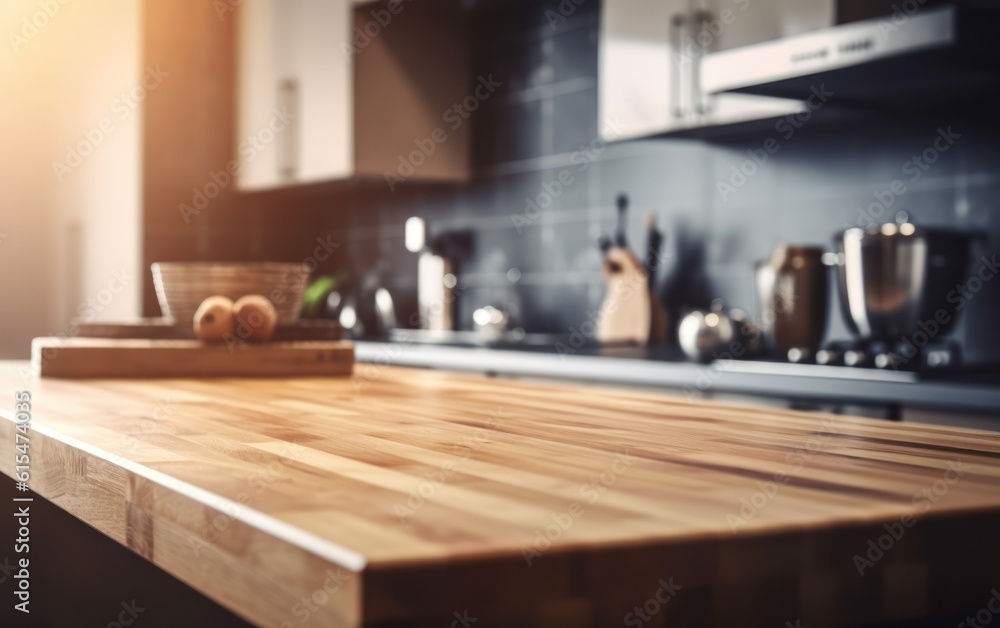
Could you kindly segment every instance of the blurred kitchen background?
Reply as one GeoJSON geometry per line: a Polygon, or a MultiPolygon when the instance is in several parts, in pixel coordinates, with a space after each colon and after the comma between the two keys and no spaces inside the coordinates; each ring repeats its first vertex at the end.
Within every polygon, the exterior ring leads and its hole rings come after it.
{"type": "MultiPolygon", "coordinates": [[[[599,240],[617,235],[617,197],[627,195],[625,236],[638,257],[646,257],[648,213],[664,236],[653,292],[668,312],[668,340],[655,350],[610,353],[633,361],[685,362],[686,374],[661,382],[681,390],[697,379],[697,367],[676,347],[680,318],[719,299],[757,319],[761,310],[757,267],[780,244],[821,247],[835,265],[835,240],[845,229],[886,223],[981,233],[970,255],[992,257],[1000,240],[1000,126],[994,116],[1000,64],[988,33],[989,2],[860,2],[848,0],[618,0],[393,2],[293,1],[57,2],[13,0],[0,9],[2,32],[14,34],[0,58],[5,92],[25,97],[0,99],[2,139],[0,238],[1,358],[24,358],[32,337],[64,333],[71,318],[123,319],[160,314],[148,269],[154,261],[316,261],[316,276],[334,281],[316,288],[313,315],[339,317],[349,303],[365,324],[358,358],[377,356],[378,343],[491,346],[472,335],[408,335],[382,328],[362,303],[381,288],[391,296],[396,328],[419,327],[418,246],[407,247],[407,220],[422,218],[423,241],[452,261],[455,331],[472,332],[486,305],[506,313],[502,350],[523,341],[539,355],[567,342],[601,306],[608,292],[599,240]],[[887,44],[901,48],[880,58],[887,44]]],[[[984,412],[995,402],[1000,290],[987,280],[963,308],[946,350],[951,368],[919,375],[875,368],[888,388],[852,397],[820,383],[810,405],[867,404],[893,419],[915,381],[942,379],[978,390],[962,412],[984,412]]],[[[722,377],[711,390],[801,404],[801,374],[778,370],[738,381],[722,377]]],[[[830,268],[823,349],[853,340],[830,268]]],[[[943,387],[921,406],[946,411],[963,390],[943,387]]],[[[636,375],[635,385],[655,384],[655,376],[636,375]]],[[[405,361],[433,366],[433,359],[410,356],[405,361]]],[[[495,370],[478,352],[480,370],[495,370]]],[[[578,353],[610,354],[583,346],[578,353]]]]}

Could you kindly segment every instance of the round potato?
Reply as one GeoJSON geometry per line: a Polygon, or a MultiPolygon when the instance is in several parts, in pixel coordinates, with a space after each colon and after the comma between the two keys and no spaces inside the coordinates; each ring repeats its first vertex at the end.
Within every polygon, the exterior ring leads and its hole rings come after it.
{"type": "Polygon", "coordinates": [[[193,323],[195,335],[201,340],[211,342],[222,341],[227,334],[232,334],[234,330],[234,304],[229,298],[222,296],[213,296],[204,300],[195,313],[193,323]]]}
{"type": "Polygon", "coordinates": [[[275,308],[269,299],[260,295],[250,295],[238,299],[233,306],[233,313],[235,318],[237,336],[241,339],[259,342],[267,342],[273,335],[279,319],[275,308]]]}

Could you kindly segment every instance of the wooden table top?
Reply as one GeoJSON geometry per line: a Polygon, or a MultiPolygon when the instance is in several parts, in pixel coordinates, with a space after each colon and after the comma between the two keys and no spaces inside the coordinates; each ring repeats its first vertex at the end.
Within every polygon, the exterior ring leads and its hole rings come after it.
{"type": "MultiPolygon", "coordinates": [[[[624,599],[641,604],[663,579],[684,573],[691,587],[754,580],[745,551],[803,545],[844,532],[842,556],[813,561],[838,574],[852,572],[870,534],[907,517],[974,526],[995,521],[1000,509],[1000,434],[836,416],[734,407],[635,392],[536,384],[363,364],[351,379],[43,380],[24,375],[24,363],[0,363],[0,381],[10,400],[2,405],[1,438],[14,443],[13,392],[28,389],[32,395],[32,489],[253,622],[269,625],[298,625],[304,612],[325,618],[319,625],[439,622],[477,600],[496,612],[494,626],[517,617],[584,625],[617,616],[624,599]],[[462,587],[478,578],[526,597],[498,601],[462,587]],[[624,561],[630,574],[593,572],[583,561],[624,561]],[[305,612],[297,600],[320,589],[332,600],[305,612]],[[723,567],[720,546],[744,557],[723,567]],[[693,567],[710,554],[715,562],[709,573],[693,567]],[[649,586],[629,591],[623,586],[634,579],[649,586]],[[679,558],[685,547],[704,553],[679,558]]],[[[904,560],[931,560],[910,550],[895,552],[872,570],[904,560]]],[[[0,469],[13,476],[13,456],[3,455],[0,469]]],[[[814,568],[800,557],[786,574],[814,568]]],[[[937,524],[912,526],[924,536],[937,524]]]]}

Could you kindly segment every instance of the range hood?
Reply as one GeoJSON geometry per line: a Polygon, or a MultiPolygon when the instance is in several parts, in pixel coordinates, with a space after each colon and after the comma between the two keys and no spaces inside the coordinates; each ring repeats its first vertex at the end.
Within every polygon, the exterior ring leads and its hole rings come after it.
{"type": "Polygon", "coordinates": [[[702,86],[709,94],[736,93],[785,98],[801,98],[813,88],[823,86],[834,93],[833,99],[840,105],[873,105],[934,106],[962,101],[966,97],[1000,93],[1000,48],[997,44],[995,30],[1000,11],[997,2],[961,2],[941,7],[918,9],[909,14],[899,11],[894,15],[831,27],[822,30],[706,55],[702,63],[702,86]]]}

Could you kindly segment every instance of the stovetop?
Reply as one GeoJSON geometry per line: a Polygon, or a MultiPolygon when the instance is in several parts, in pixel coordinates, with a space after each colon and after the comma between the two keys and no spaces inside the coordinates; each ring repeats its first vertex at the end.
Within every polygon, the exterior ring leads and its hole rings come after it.
{"type": "MultiPolygon", "coordinates": [[[[800,362],[763,358],[748,360],[731,360],[726,363],[727,370],[751,373],[877,380],[891,382],[936,381],[1000,386],[1000,365],[962,365],[957,346],[948,345],[927,348],[936,351],[950,351],[950,363],[929,367],[925,353],[918,357],[905,358],[903,354],[895,353],[906,362],[876,363],[878,355],[885,355],[884,348],[853,342],[829,343],[817,355],[820,361],[800,362]],[[845,364],[845,354],[850,358],[850,350],[862,354],[855,363],[845,364]],[[837,357],[825,356],[824,352],[837,352],[837,357]]],[[[685,363],[696,365],[676,345],[666,344],[643,347],[632,345],[600,345],[594,342],[580,342],[566,335],[509,333],[493,335],[470,331],[438,332],[423,330],[393,330],[387,341],[401,344],[483,349],[524,353],[587,356],[667,363],[685,363]]]]}

